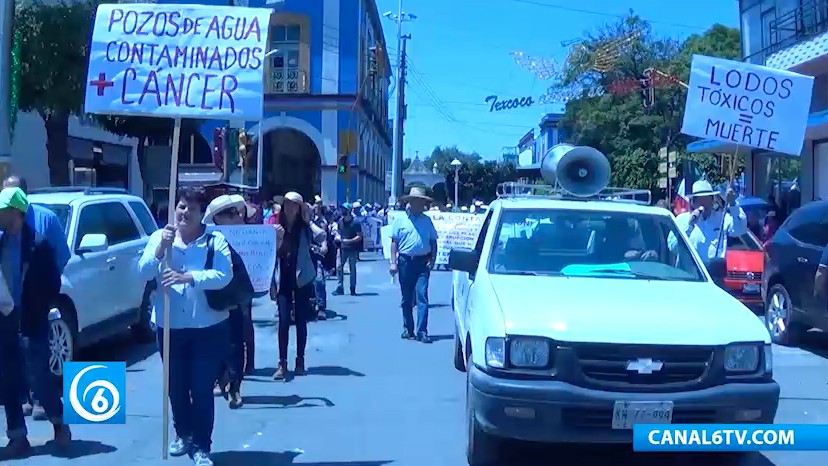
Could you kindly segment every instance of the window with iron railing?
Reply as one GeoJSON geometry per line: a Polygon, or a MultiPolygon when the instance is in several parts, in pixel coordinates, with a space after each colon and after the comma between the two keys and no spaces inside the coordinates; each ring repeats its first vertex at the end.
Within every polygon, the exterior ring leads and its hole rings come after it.
{"type": "Polygon", "coordinates": [[[279,24],[271,26],[270,33],[271,45],[270,49],[272,54],[268,58],[268,72],[266,82],[266,93],[302,93],[307,92],[307,64],[303,63],[301,49],[303,45],[300,41],[302,33],[302,27],[296,24],[290,25],[279,24]]]}

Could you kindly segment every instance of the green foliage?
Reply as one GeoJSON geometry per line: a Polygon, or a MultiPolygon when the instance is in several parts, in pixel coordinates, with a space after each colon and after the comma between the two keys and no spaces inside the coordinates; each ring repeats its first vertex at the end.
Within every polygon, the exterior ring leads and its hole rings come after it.
{"type": "Polygon", "coordinates": [[[514,181],[518,178],[516,169],[514,165],[495,161],[484,161],[478,153],[465,153],[456,146],[448,147],[437,146],[433,151],[431,155],[423,160],[426,167],[431,167],[436,163],[439,171],[445,176],[445,185],[435,189],[433,193],[437,201],[454,202],[454,179],[455,171],[451,164],[454,159],[458,159],[462,164],[458,172],[460,205],[469,205],[475,199],[480,199],[486,202],[492,201],[496,196],[497,185],[505,181],[514,181]]]}
{"type": "MultiPolygon", "coordinates": [[[[680,134],[686,91],[680,86],[656,89],[653,107],[644,109],[642,94],[637,90],[625,95],[614,95],[608,92],[612,83],[640,79],[646,70],[652,68],[687,82],[692,54],[701,54],[737,60],[741,54],[739,30],[716,24],[703,34],[691,36],[681,43],[672,39],[657,37],[646,22],[635,16],[630,16],[613,25],[606,26],[573,50],[565,66],[563,84],[584,89],[580,97],[569,102],[561,126],[572,143],[595,147],[607,155],[612,165],[612,185],[657,190],[658,174],[658,150],[666,145],[679,152],[680,157],[692,157],[713,181],[723,180],[720,160],[712,154],[686,154],[686,145],[693,140],[680,134]]],[[[742,170],[743,163],[738,161],[736,175],[742,170]]]]}

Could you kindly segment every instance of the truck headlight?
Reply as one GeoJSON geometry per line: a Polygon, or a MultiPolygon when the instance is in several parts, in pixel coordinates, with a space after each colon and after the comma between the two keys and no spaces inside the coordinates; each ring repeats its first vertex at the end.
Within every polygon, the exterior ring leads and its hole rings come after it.
{"type": "Polygon", "coordinates": [[[758,368],[760,360],[760,353],[759,346],[746,344],[737,344],[726,347],[725,352],[725,361],[724,365],[727,372],[740,373],[755,372],[758,368]]]}
{"type": "Polygon", "coordinates": [[[537,338],[527,337],[512,337],[509,341],[510,343],[509,362],[511,366],[522,368],[540,368],[548,366],[550,361],[550,345],[546,340],[537,338]]]}
{"type": "Polygon", "coordinates": [[[486,339],[485,348],[485,361],[487,366],[495,368],[503,368],[505,360],[505,339],[500,337],[490,337],[486,339]]]}

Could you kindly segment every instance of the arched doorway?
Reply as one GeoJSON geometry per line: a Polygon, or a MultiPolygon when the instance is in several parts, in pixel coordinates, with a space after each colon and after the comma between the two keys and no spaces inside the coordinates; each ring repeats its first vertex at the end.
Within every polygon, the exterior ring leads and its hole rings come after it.
{"type": "Polygon", "coordinates": [[[312,202],[313,196],[320,193],[320,178],[321,156],[313,140],[305,133],[293,128],[284,127],[271,130],[264,134],[264,156],[263,185],[262,192],[267,196],[282,195],[290,191],[295,191],[299,193],[308,201],[312,202]]]}

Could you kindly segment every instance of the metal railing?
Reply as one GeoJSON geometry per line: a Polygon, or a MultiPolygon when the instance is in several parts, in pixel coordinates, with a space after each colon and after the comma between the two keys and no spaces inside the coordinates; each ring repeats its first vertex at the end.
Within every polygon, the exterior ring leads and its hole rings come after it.
{"type": "Polygon", "coordinates": [[[567,200],[580,201],[612,201],[648,205],[652,205],[652,194],[650,190],[640,189],[606,187],[597,195],[584,197],[574,195],[558,186],[521,183],[513,182],[505,182],[497,185],[497,197],[501,199],[539,199],[567,200]]]}
{"type": "Polygon", "coordinates": [[[300,94],[309,92],[307,74],[304,70],[298,69],[290,69],[269,67],[266,69],[265,88],[265,94],[300,94]]]}
{"type": "Polygon", "coordinates": [[[763,65],[765,60],[774,53],[828,31],[828,0],[811,0],[794,9],[777,16],[768,26],[768,31],[770,43],[761,50],[742,58],[746,62],[750,62],[758,57],[763,65]]]}

